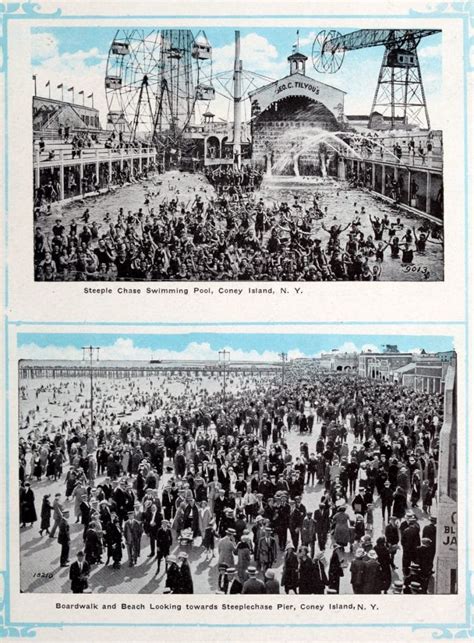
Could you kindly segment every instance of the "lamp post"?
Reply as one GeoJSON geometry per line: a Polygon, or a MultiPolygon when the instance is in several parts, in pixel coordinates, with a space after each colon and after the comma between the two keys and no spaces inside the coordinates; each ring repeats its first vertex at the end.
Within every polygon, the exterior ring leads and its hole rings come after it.
{"type": "Polygon", "coordinates": [[[90,388],[90,420],[91,432],[93,432],[94,420],[93,421],[94,411],[94,402],[93,379],[93,369],[94,351],[96,354],[96,361],[99,361],[99,355],[100,347],[94,347],[92,345],[88,346],[82,346],[83,356],[83,360],[89,359],[90,388]]]}
{"type": "Polygon", "coordinates": [[[218,352],[219,358],[219,362],[222,363],[223,373],[223,400],[225,404],[226,396],[226,362],[231,360],[230,359],[230,352],[225,350],[223,350],[218,352]]]}
{"type": "Polygon", "coordinates": [[[279,356],[282,361],[281,376],[281,383],[283,387],[285,383],[285,365],[288,359],[288,354],[284,352],[280,352],[282,353],[279,353],[279,356]]]}

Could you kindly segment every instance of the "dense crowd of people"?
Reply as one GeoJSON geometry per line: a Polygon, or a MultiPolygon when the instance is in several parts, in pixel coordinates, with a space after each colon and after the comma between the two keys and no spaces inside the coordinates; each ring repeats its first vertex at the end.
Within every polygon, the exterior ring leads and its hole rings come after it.
{"type": "MultiPolygon", "coordinates": [[[[216,565],[217,585],[213,591],[232,594],[294,593],[303,594],[340,593],[342,577],[349,575],[352,592],[364,594],[397,593],[416,594],[432,592],[436,539],[436,518],[430,514],[436,497],[439,433],[443,420],[443,395],[417,392],[400,384],[376,381],[349,374],[322,374],[302,366],[288,369],[284,385],[276,377],[237,379],[224,398],[221,391],[209,392],[205,380],[177,395],[151,381],[141,384],[131,378],[112,393],[100,378],[96,379],[94,424],[92,428],[85,398],[87,382],[79,378],[36,388],[37,409],[22,417],[19,459],[20,524],[24,531],[38,525],[44,548],[58,547],[61,567],[70,567],[71,592],[94,591],[94,572],[103,564],[120,576],[122,563],[147,575],[152,564],[162,592],[193,593],[196,579],[190,564],[197,557],[204,568],[216,565]],[[58,406],[45,426],[34,421],[44,399],[57,406],[61,398],[63,421],[57,421],[58,406]],[[139,420],[127,421],[115,410],[118,404],[143,412],[139,420]],[[45,476],[57,491],[40,497],[36,489],[45,476]],[[300,451],[288,448],[295,436],[300,451]],[[73,400],[80,401],[80,411],[74,411],[73,400]]],[[[26,386],[21,388],[23,400],[30,395],[26,386]]]]}
{"type": "Polygon", "coordinates": [[[85,210],[80,220],[74,218],[67,226],[60,217],[46,230],[39,216],[34,236],[35,278],[40,281],[87,280],[109,281],[184,280],[212,281],[218,280],[265,281],[374,281],[380,279],[387,254],[402,267],[412,265],[414,257],[423,258],[430,245],[444,245],[439,228],[424,222],[417,228],[402,222],[400,217],[371,216],[354,202],[354,214],[347,225],[341,224],[321,201],[321,195],[314,190],[311,202],[302,203],[296,195],[291,202],[266,202],[252,191],[262,176],[250,170],[241,174],[230,171],[208,172],[209,178],[218,193],[208,200],[197,190],[185,204],[177,194],[153,207],[153,200],[158,194],[152,184],[144,184],[144,205],[134,212],[121,207],[115,215],[108,213],[99,221],[93,212],[93,205],[85,210]]]}

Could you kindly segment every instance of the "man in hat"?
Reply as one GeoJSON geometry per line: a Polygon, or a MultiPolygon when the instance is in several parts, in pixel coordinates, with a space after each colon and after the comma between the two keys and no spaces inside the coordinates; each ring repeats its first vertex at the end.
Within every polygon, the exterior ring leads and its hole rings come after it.
{"type": "Polygon", "coordinates": [[[397,594],[399,595],[403,593],[403,582],[399,580],[395,580],[392,585],[392,594],[397,594]]]}
{"type": "Polygon", "coordinates": [[[368,560],[364,564],[363,582],[362,589],[362,594],[380,594],[382,585],[381,579],[382,571],[381,565],[378,561],[376,550],[372,549],[368,553],[368,560]]]}
{"type": "Polygon", "coordinates": [[[302,545],[307,546],[309,549],[311,558],[313,558],[315,549],[316,529],[316,525],[312,517],[312,512],[309,510],[303,520],[301,530],[301,539],[302,545]]]}
{"type": "Polygon", "coordinates": [[[237,570],[233,567],[229,567],[226,571],[227,581],[226,594],[241,594],[243,589],[243,585],[237,576],[237,570]]]}
{"type": "Polygon", "coordinates": [[[220,489],[217,496],[214,501],[214,512],[216,523],[216,527],[218,531],[220,528],[220,524],[224,511],[225,505],[226,507],[225,491],[224,489],[220,489]]]}
{"type": "Polygon", "coordinates": [[[218,565],[225,564],[229,567],[234,567],[234,556],[235,542],[234,538],[235,534],[235,530],[231,528],[228,528],[224,536],[219,540],[218,545],[218,565]]]}
{"type": "Polygon", "coordinates": [[[124,526],[124,537],[127,548],[129,563],[130,568],[135,565],[140,554],[142,531],[143,533],[142,524],[137,519],[133,510],[128,513],[128,518],[124,526]]]}
{"type": "Polygon", "coordinates": [[[402,567],[404,575],[408,574],[409,569],[411,562],[417,562],[417,550],[421,543],[419,529],[415,516],[410,516],[408,520],[408,527],[403,532],[401,538],[401,543],[403,550],[402,563],[402,567]]]}
{"type": "Polygon", "coordinates": [[[391,514],[389,522],[385,528],[385,536],[386,540],[389,550],[390,558],[390,562],[392,569],[398,568],[395,566],[394,559],[400,541],[399,532],[397,524],[397,520],[395,516],[391,514]]]}
{"type": "Polygon", "coordinates": [[[83,593],[88,587],[88,578],[90,570],[90,566],[84,559],[84,552],[80,550],[77,554],[77,560],[70,565],[69,576],[71,583],[71,589],[72,593],[83,593]]]}
{"type": "Polygon", "coordinates": [[[329,509],[325,503],[320,503],[319,508],[314,511],[313,518],[315,525],[316,533],[318,541],[318,546],[320,551],[324,551],[326,546],[328,535],[330,528],[330,524],[329,509]]]}
{"type": "Polygon", "coordinates": [[[432,554],[433,561],[436,553],[436,549],[437,527],[436,529],[437,518],[433,516],[430,516],[430,520],[429,524],[424,527],[422,531],[422,538],[429,538],[431,542],[430,546],[432,554]]]}
{"type": "Polygon", "coordinates": [[[260,580],[256,578],[257,573],[257,569],[255,567],[251,566],[247,568],[248,580],[244,583],[243,587],[242,594],[265,594],[265,587],[264,583],[260,580]]]}
{"type": "Polygon", "coordinates": [[[59,524],[58,537],[58,543],[61,545],[60,562],[61,567],[67,567],[69,562],[68,560],[70,547],[70,527],[68,522],[69,514],[69,510],[63,510],[59,524]]]}
{"type": "Polygon", "coordinates": [[[410,565],[409,572],[404,579],[404,593],[412,593],[409,591],[409,587],[412,582],[415,582],[421,586],[423,580],[420,571],[420,567],[418,563],[412,562],[410,565]]]}
{"type": "Polygon", "coordinates": [[[265,527],[265,534],[258,542],[255,553],[255,559],[260,569],[265,573],[273,564],[276,560],[277,556],[277,546],[276,541],[272,534],[273,530],[269,527],[265,527]]]}
{"type": "Polygon", "coordinates": [[[384,484],[380,490],[381,506],[382,516],[382,520],[385,521],[385,512],[387,515],[387,521],[390,515],[393,502],[393,491],[390,486],[390,483],[387,479],[384,484]]]}
{"type": "Polygon", "coordinates": [[[91,512],[91,508],[87,494],[82,494],[81,501],[79,507],[81,515],[81,523],[84,529],[83,533],[85,537],[85,535],[88,529],[90,520],[91,512]]]}
{"type": "Polygon", "coordinates": [[[156,533],[156,541],[157,563],[157,567],[156,574],[158,574],[160,570],[162,558],[166,560],[170,552],[171,547],[172,543],[172,535],[170,527],[170,524],[168,520],[162,520],[159,528],[156,533]]]}
{"type": "Polygon", "coordinates": [[[54,497],[53,505],[52,509],[53,517],[53,526],[49,534],[50,538],[54,538],[56,530],[59,526],[61,521],[63,510],[63,506],[61,503],[61,493],[56,493],[54,497]]]}
{"type": "Polygon", "coordinates": [[[265,573],[265,582],[264,580],[265,588],[265,594],[280,594],[280,584],[275,577],[275,571],[269,568],[265,573]]]}
{"type": "Polygon", "coordinates": [[[420,546],[417,549],[416,557],[420,568],[420,572],[422,579],[422,593],[426,594],[428,589],[430,579],[433,573],[433,556],[430,538],[422,537],[420,546]]]}
{"type": "Polygon", "coordinates": [[[411,581],[408,587],[409,588],[406,588],[404,593],[407,594],[421,594],[422,592],[422,588],[421,584],[415,581],[411,581]]]}
{"type": "Polygon", "coordinates": [[[192,594],[194,593],[192,576],[190,566],[188,560],[188,555],[186,551],[182,551],[178,554],[177,558],[179,570],[178,583],[174,593],[183,594],[192,594]]]}
{"type": "Polygon", "coordinates": [[[353,590],[354,594],[362,594],[364,585],[364,578],[366,563],[364,560],[365,556],[365,552],[362,548],[358,548],[355,554],[355,557],[350,566],[351,579],[351,583],[353,590]]]}

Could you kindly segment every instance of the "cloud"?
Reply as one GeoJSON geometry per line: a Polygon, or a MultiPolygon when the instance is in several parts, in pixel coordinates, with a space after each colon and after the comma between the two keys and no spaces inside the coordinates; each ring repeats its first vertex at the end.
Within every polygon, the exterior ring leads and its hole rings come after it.
{"type": "Polygon", "coordinates": [[[31,37],[32,60],[46,60],[58,56],[58,41],[55,35],[46,31],[41,33],[34,33],[31,37]]]}
{"type": "Polygon", "coordinates": [[[442,54],[442,43],[435,45],[425,46],[427,47],[419,46],[418,49],[418,58],[423,59],[441,58],[442,54]]]}
{"type": "Polygon", "coordinates": [[[300,37],[299,42],[300,48],[303,47],[308,46],[308,45],[312,46],[315,38],[316,38],[317,34],[316,32],[312,31],[305,36],[304,37],[300,37]]]}
{"type": "MultiPolygon", "coordinates": [[[[152,359],[181,361],[185,360],[208,361],[215,361],[219,359],[218,351],[224,349],[230,352],[230,358],[232,362],[248,361],[259,362],[278,362],[280,359],[277,351],[261,351],[253,350],[247,351],[231,345],[222,346],[217,349],[212,348],[208,342],[190,342],[183,350],[179,351],[163,348],[139,347],[134,344],[133,339],[122,337],[116,340],[114,344],[101,348],[100,355],[100,360],[139,361],[148,361],[152,359]]],[[[19,347],[19,358],[33,360],[82,360],[82,350],[74,346],[57,347],[53,345],[39,346],[33,342],[19,347]]],[[[288,351],[289,360],[307,356],[296,348],[288,351]]]]}

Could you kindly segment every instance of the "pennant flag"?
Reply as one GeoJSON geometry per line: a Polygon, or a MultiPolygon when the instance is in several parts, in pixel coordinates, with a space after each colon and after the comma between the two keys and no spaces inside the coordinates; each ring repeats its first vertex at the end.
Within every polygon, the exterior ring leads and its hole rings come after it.
{"type": "Polygon", "coordinates": [[[59,89],[63,88],[63,83],[62,83],[58,85],[57,84],[57,89],[59,89]]]}
{"type": "Polygon", "coordinates": [[[45,87],[49,87],[50,86],[50,82],[49,79],[45,85],[45,87]]]}
{"type": "Polygon", "coordinates": [[[69,92],[74,90],[74,87],[72,86],[66,91],[70,91],[69,92]]]}

